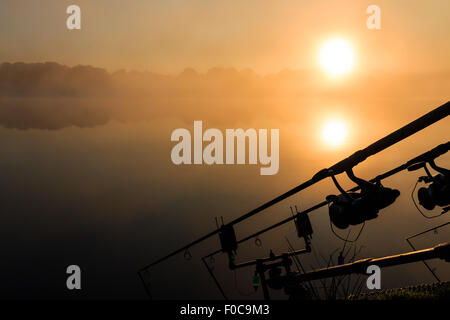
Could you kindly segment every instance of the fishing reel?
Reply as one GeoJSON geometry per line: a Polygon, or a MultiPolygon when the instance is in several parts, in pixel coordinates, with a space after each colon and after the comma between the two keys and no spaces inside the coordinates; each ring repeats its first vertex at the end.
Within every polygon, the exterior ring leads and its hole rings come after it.
{"type": "Polygon", "coordinates": [[[375,184],[354,176],[352,169],[346,171],[348,177],[360,187],[361,192],[347,192],[340,186],[335,177],[331,175],[333,182],[341,193],[340,195],[330,195],[325,198],[329,204],[329,214],[331,222],[340,229],[345,229],[352,225],[357,225],[369,220],[375,219],[378,215],[379,210],[385,208],[394,203],[396,199],[400,194],[400,190],[384,187],[379,180],[375,184]]]}
{"type": "MultiPolygon", "coordinates": [[[[438,175],[433,176],[428,169],[425,162],[422,162],[408,167],[408,171],[414,171],[422,168],[426,171],[426,176],[422,176],[418,178],[418,182],[423,182],[429,185],[428,186],[419,188],[418,193],[419,204],[427,210],[433,210],[436,206],[443,207],[450,205],[450,170],[439,167],[435,164],[433,160],[428,161],[428,162],[432,168],[438,172],[438,175]]],[[[448,210],[448,208],[444,208],[444,212],[448,210]]]]}

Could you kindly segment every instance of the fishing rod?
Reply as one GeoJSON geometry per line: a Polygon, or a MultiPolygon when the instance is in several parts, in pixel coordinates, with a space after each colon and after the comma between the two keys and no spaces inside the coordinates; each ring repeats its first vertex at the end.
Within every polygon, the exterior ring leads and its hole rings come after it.
{"type": "Polygon", "coordinates": [[[370,145],[364,149],[357,151],[349,157],[344,159],[327,169],[324,169],[316,173],[311,179],[306,181],[294,188],[269,201],[237,218],[217,229],[182,247],[157,260],[141,269],[139,273],[176,255],[207,239],[219,233],[225,228],[230,228],[293,195],[305,189],[326,178],[348,171],[358,164],[364,161],[369,157],[376,154],[393,145],[418,132],[440,120],[446,117],[450,114],[450,101],[449,101],[408,124],[370,145]]]}
{"type": "MultiPolygon", "coordinates": [[[[412,168],[413,165],[421,164],[432,161],[436,158],[448,152],[450,148],[450,140],[448,142],[441,144],[430,150],[412,159],[397,167],[375,177],[369,181],[372,183],[380,182],[385,179],[402,171],[412,168]]],[[[324,201],[319,203],[292,216],[282,220],[274,224],[252,234],[237,241],[237,245],[245,242],[269,231],[277,228],[291,221],[296,219],[301,215],[307,214],[327,205],[329,201],[324,201]]],[[[203,257],[206,259],[222,252],[222,248],[215,251],[203,257]]],[[[355,192],[362,188],[358,185],[347,191],[348,192],[355,192]]]]}
{"type": "Polygon", "coordinates": [[[415,251],[379,258],[368,258],[345,264],[311,271],[304,273],[293,273],[273,279],[275,281],[294,281],[298,283],[315,280],[355,273],[365,274],[368,266],[371,265],[375,265],[381,268],[411,263],[438,258],[450,263],[450,242],[446,242],[437,245],[431,248],[415,251]]]}
{"type": "Polygon", "coordinates": [[[260,270],[261,284],[263,289],[264,299],[270,300],[269,292],[268,288],[279,290],[283,289],[292,298],[303,298],[307,293],[302,283],[311,281],[352,274],[366,274],[368,267],[374,265],[380,268],[400,265],[433,259],[441,259],[450,262],[450,243],[446,242],[437,245],[431,248],[378,258],[367,258],[345,264],[313,270],[306,272],[292,272],[290,269],[290,262],[286,260],[277,264],[265,266],[259,265],[262,269],[260,270]],[[263,273],[267,270],[278,270],[270,272],[267,279],[263,273]],[[285,267],[285,274],[281,275],[282,271],[279,266],[285,267]]]}

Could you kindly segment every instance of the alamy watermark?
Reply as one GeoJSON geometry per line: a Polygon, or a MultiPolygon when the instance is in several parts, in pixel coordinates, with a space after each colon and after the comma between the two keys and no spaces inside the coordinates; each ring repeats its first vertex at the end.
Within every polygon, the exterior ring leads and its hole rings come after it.
{"type": "Polygon", "coordinates": [[[66,21],[66,27],[70,30],[80,30],[81,28],[81,8],[77,5],[71,5],[67,7],[66,12],[69,16],[66,21]]]}
{"type": "Polygon", "coordinates": [[[212,128],[208,129],[203,132],[203,125],[202,121],[194,121],[193,138],[189,130],[183,128],[175,129],[171,135],[171,141],[178,142],[172,149],[171,154],[171,159],[174,164],[178,165],[203,164],[211,165],[215,164],[219,165],[226,164],[246,164],[247,148],[248,150],[248,163],[253,165],[259,163],[264,166],[260,168],[260,175],[273,175],[279,172],[279,129],[270,129],[270,153],[269,155],[268,136],[268,129],[248,129],[244,131],[243,129],[225,129],[225,139],[222,132],[218,129],[212,128]],[[209,142],[204,148],[203,142],[209,142]]]}
{"type": "Polygon", "coordinates": [[[373,30],[380,30],[381,28],[381,10],[379,6],[375,5],[371,5],[367,7],[366,12],[366,13],[370,15],[367,19],[366,21],[366,25],[368,29],[373,30]]]}
{"type": "Polygon", "coordinates": [[[381,289],[381,270],[379,266],[375,265],[371,265],[367,267],[366,273],[371,275],[367,278],[366,284],[368,289],[370,290],[377,289],[381,289]]]}
{"type": "Polygon", "coordinates": [[[66,273],[70,275],[67,277],[66,284],[67,289],[72,290],[80,290],[81,288],[81,270],[79,266],[77,265],[71,265],[67,267],[66,272],[66,273]]]}

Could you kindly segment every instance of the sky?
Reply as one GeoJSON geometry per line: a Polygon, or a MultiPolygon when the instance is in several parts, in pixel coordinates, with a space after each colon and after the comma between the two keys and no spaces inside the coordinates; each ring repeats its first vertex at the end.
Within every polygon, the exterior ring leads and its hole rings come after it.
{"type": "MultiPolygon", "coordinates": [[[[376,1],[381,8],[382,30],[367,30],[365,10],[373,1],[172,1],[93,1],[2,1],[0,7],[0,143],[3,155],[0,159],[0,248],[2,252],[0,297],[27,298],[147,298],[136,273],[141,267],[215,228],[214,218],[222,216],[227,222],[311,178],[316,173],[448,101],[450,84],[449,1],[376,1]],[[193,131],[193,121],[202,119],[204,127],[224,131],[229,128],[280,129],[280,169],[276,175],[260,176],[259,165],[213,166],[175,165],[171,162],[171,133],[179,127],[193,131]],[[351,45],[354,58],[349,72],[336,77],[320,67],[319,58],[323,44],[336,37],[351,45]],[[83,273],[83,291],[70,293],[65,286],[67,265],[79,264],[83,273]],[[338,146],[323,140],[323,131],[331,121],[337,121],[346,129],[346,137],[338,146]],[[82,30],[68,30],[65,26],[67,5],[77,3],[82,9],[82,30]]],[[[385,186],[398,188],[402,195],[376,219],[368,222],[356,245],[364,247],[358,258],[385,256],[410,250],[405,237],[448,221],[445,215],[432,220],[423,218],[411,202],[411,192],[421,172],[404,172],[385,180],[385,186]]],[[[199,258],[220,246],[216,237],[191,250],[194,259],[185,262],[181,254],[152,270],[152,290],[154,298],[221,298],[199,258]]],[[[358,165],[354,172],[367,180],[448,140],[450,120],[445,119],[358,165]]],[[[324,200],[326,195],[339,193],[328,179],[236,227],[238,238],[290,216],[290,205],[305,209],[324,200]]],[[[301,257],[308,269],[323,267],[320,255],[327,256],[344,244],[331,233],[326,207],[309,215],[314,229],[313,254],[301,257]]],[[[293,223],[261,237],[262,248],[251,241],[239,248],[238,261],[267,256],[271,248],[278,254],[287,250],[285,235],[299,250],[304,244],[296,237],[293,223]]],[[[253,271],[249,269],[235,275],[227,269],[225,256],[216,257],[215,272],[231,298],[262,298],[260,291],[247,296],[253,271]]],[[[434,281],[422,263],[383,270],[383,289],[434,281]]],[[[448,240],[450,228],[414,240],[417,248],[425,248],[448,240]]],[[[442,261],[431,262],[441,279],[450,280],[449,270],[442,261]]],[[[436,160],[444,168],[450,165],[448,153],[436,160]]],[[[344,175],[337,179],[346,187],[354,186],[344,175]]],[[[358,233],[360,226],[350,227],[351,237],[358,233]]]]}
{"type": "Polygon", "coordinates": [[[167,73],[178,73],[188,66],[202,71],[215,67],[251,68],[264,73],[290,69],[314,68],[316,64],[316,51],[325,39],[335,36],[345,36],[355,44],[361,71],[370,72],[374,70],[438,71],[449,68],[448,52],[450,44],[444,40],[448,39],[449,2],[444,0],[437,0],[430,3],[418,0],[410,1],[339,1],[285,0],[277,2],[269,1],[226,1],[214,0],[206,2],[199,0],[133,1],[133,5],[125,5],[123,0],[75,1],[23,1],[4,0],[0,5],[0,38],[2,42],[1,60],[9,62],[23,61],[28,62],[55,61],[66,65],[88,64],[114,71],[118,69],[133,69],[167,73]],[[70,31],[65,28],[67,5],[79,4],[82,14],[82,30],[70,31]],[[375,31],[366,29],[366,9],[371,3],[381,7],[382,29],[375,31]]]}

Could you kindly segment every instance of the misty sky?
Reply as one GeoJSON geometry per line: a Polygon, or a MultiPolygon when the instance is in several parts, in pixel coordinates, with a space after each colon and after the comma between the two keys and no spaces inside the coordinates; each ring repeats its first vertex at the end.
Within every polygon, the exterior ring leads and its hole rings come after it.
{"type": "MultiPolygon", "coordinates": [[[[312,177],[319,170],[329,166],[449,100],[450,76],[449,1],[376,1],[382,11],[382,30],[367,30],[365,9],[372,1],[145,1],[49,1],[1,0],[0,7],[0,143],[3,152],[0,158],[0,283],[0,297],[38,298],[146,298],[136,273],[139,268],[215,227],[214,217],[223,216],[227,222],[312,177]],[[274,176],[259,176],[259,166],[176,166],[170,161],[171,133],[176,128],[192,129],[194,119],[203,121],[205,128],[280,128],[280,171],[274,176]],[[322,41],[334,36],[346,37],[355,47],[355,69],[346,76],[333,82],[318,69],[317,56],[322,41]],[[321,129],[327,118],[342,118],[349,130],[346,142],[333,149],[321,140],[321,129]],[[83,272],[83,291],[67,292],[65,268],[70,264],[79,264],[83,272]],[[66,6],[75,3],[82,8],[82,31],[70,31],[65,28],[66,6]]],[[[385,186],[399,188],[401,195],[395,204],[381,212],[379,218],[368,222],[357,245],[364,246],[359,258],[385,256],[410,250],[405,237],[448,221],[448,215],[432,220],[424,219],[413,205],[410,194],[420,172],[404,172],[385,181],[385,186]]],[[[221,298],[198,259],[220,245],[217,237],[192,250],[193,259],[188,262],[180,255],[152,270],[154,298],[221,298]]],[[[450,120],[445,119],[355,167],[355,174],[368,180],[448,140],[450,120]]],[[[339,193],[328,179],[237,227],[238,238],[289,216],[291,204],[306,208],[324,200],[326,195],[339,193]]],[[[319,254],[326,256],[344,244],[330,233],[329,218],[325,207],[312,214],[314,254],[301,257],[308,269],[324,267],[319,254]]],[[[260,237],[264,245],[259,248],[251,241],[239,248],[238,261],[267,256],[270,248],[278,254],[287,250],[286,235],[298,250],[304,245],[296,236],[293,223],[260,237]]],[[[383,270],[383,288],[434,281],[422,263],[383,270]]],[[[216,259],[215,270],[230,297],[244,299],[251,286],[252,269],[237,273],[238,289],[222,255],[216,259]]],[[[425,248],[449,240],[450,228],[416,240],[416,248],[425,248]]],[[[450,270],[441,260],[430,263],[444,280],[450,280],[450,270]]],[[[450,166],[449,153],[436,161],[445,168],[450,166]]],[[[344,187],[353,186],[346,177],[338,177],[344,187]]],[[[351,238],[359,231],[359,226],[351,228],[351,238]]],[[[261,291],[249,298],[261,298],[261,291]]]]}
{"type": "Polygon", "coordinates": [[[54,61],[68,65],[89,64],[113,71],[121,68],[176,73],[189,66],[202,71],[215,67],[253,68],[260,72],[277,72],[283,69],[314,68],[316,64],[316,53],[323,40],[335,36],[344,36],[354,42],[360,71],[369,72],[374,70],[395,71],[400,70],[439,71],[450,68],[448,35],[449,37],[450,3],[445,0],[426,2],[419,0],[375,1],[341,1],[285,0],[276,2],[263,0],[240,1],[234,0],[228,1],[214,0],[206,2],[201,0],[183,1],[179,0],[157,1],[135,0],[132,6],[121,0],[74,1],[46,0],[37,1],[15,0],[3,0],[0,4],[0,39],[2,43],[1,60],[9,62],[21,61],[30,62],[54,61]],[[65,10],[69,4],[78,4],[82,11],[82,31],[70,31],[65,28],[66,15],[65,10]],[[380,5],[382,17],[382,30],[374,32],[366,28],[366,8],[372,4],[380,5]]]}

